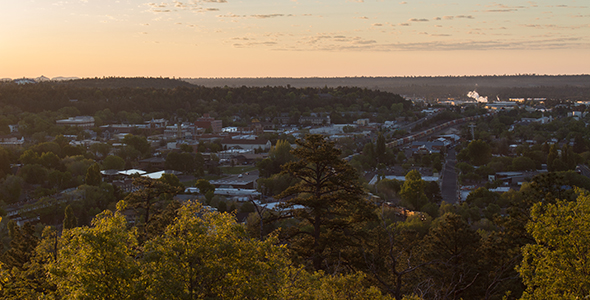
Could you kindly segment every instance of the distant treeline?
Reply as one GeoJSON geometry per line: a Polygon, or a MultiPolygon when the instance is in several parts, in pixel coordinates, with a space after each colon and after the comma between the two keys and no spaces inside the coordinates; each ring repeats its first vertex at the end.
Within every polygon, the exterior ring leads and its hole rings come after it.
{"type": "Polygon", "coordinates": [[[351,77],[323,78],[319,77],[311,78],[191,78],[183,79],[190,83],[211,87],[216,86],[271,86],[322,87],[355,86],[386,91],[409,96],[424,97],[429,99],[466,97],[467,92],[477,90],[479,94],[495,100],[496,96],[504,100],[513,97],[543,97],[555,99],[562,99],[581,100],[590,96],[590,75],[560,75],[556,76],[546,75],[523,74],[523,75],[485,76],[455,76],[421,77],[410,76],[406,77],[351,77]]]}
{"type": "Polygon", "coordinates": [[[176,113],[180,110],[187,112],[196,111],[200,113],[212,112],[222,115],[258,116],[262,115],[275,116],[279,113],[296,110],[300,112],[327,111],[339,110],[374,111],[381,107],[389,108],[392,104],[403,103],[404,109],[411,107],[411,102],[404,100],[401,96],[387,92],[355,87],[321,88],[297,88],[288,86],[242,87],[235,88],[194,86],[180,80],[157,78],[106,78],[102,79],[86,79],[63,82],[48,82],[20,85],[13,83],[0,83],[0,105],[6,114],[7,109],[14,112],[30,112],[55,111],[65,107],[75,107],[82,115],[93,115],[97,112],[108,108],[114,113],[121,111],[176,113]]]}
{"type": "Polygon", "coordinates": [[[178,87],[192,87],[194,85],[182,80],[166,78],[155,78],[137,77],[133,78],[115,77],[104,77],[100,78],[89,78],[56,82],[71,87],[105,88],[122,88],[126,87],[131,88],[164,88],[166,89],[178,87]]]}

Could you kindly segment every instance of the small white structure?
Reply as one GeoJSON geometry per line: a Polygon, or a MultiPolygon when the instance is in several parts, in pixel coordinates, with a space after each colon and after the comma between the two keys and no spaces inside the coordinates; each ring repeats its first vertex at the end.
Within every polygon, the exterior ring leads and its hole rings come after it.
{"type": "Polygon", "coordinates": [[[139,175],[143,175],[147,173],[148,172],[138,169],[131,169],[127,170],[119,171],[118,173],[122,175],[128,176],[139,175]]]}
{"type": "Polygon", "coordinates": [[[181,172],[180,172],[172,170],[163,170],[165,171],[161,171],[150,173],[148,173],[140,176],[145,177],[152,179],[160,179],[164,174],[168,174],[179,175],[183,173],[181,172]]]}

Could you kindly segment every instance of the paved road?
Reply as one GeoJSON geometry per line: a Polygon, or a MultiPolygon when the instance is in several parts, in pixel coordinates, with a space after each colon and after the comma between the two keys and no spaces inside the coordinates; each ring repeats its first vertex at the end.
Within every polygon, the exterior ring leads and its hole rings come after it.
{"type": "Polygon", "coordinates": [[[452,204],[457,203],[457,176],[455,167],[456,161],[456,154],[454,149],[449,149],[444,169],[442,183],[441,194],[444,202],[452,204]]]}

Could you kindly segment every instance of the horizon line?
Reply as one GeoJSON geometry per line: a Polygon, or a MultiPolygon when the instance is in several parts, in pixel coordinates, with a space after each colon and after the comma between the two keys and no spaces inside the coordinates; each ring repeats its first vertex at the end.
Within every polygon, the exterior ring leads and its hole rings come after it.
{"type": "Polygon", "coordinates": [[[64,78],[63,81],[72,80],[97,79],[110,79],[114,78],[121,79],[146,78],[157,79],[176,79],[180,80],[185,79],[326,79],[371,78],[443,78],[466,77],[514,77],[518,76],[541,77],[581,76],[590,76],[590,73],[558,74],[517,73],[513,74],[504,74],[500,75],[496,74],[464,75],[373,75],[369,76],[365,75],[351,76],[304,76],[300,77],[296,76],[291,77],[287,76],[270,76],[266,77],[256,76],[248,76],[238,77],[234,76],[222,77],[197,77],[169,76],[99,76],[89,77],[67,76],[56,76],[51,78],[43,75],[35,77],[17,77],[13,78],[9,77],[0,78],[0,81],[16,80],[21,79],[34,79],[42,77],[48,78],[51,81],[56,78],[64,78]]]}

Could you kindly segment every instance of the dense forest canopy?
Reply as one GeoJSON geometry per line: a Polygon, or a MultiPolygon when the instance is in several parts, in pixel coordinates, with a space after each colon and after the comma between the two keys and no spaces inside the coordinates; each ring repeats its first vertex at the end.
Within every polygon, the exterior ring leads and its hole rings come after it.
{"type": "MultiPolygon", "coordinates": [[[[311,110],[320,109],[324,111],[330,111],[334,108],[348,109],[357,103],[359,110],[366,102],[376,109],[382,106],[388,107],[395,103],[404,103],[404,108],[412,105],[398,95],[380,91],[352,87],[318,88],[270,87],[243,87],[231,88],[226,87],[178,86],[168,88],[138,87],[111,87],[110,79],[105,79],[99,87],[86,87],[84,83],[79,86],[76,82],[68,84],[50,82],[24,85],[10,84],[5,83],[0,85],[0,106],[11,107],[30,112],[40,112],[46,110],[56,110],[66,107],[75,107],[81,114],[91,115],[100,110],[109,109],[115,113],[122,111],[161,112],[173,113],[180,109],[187,111],[199,109],[204,112],[215,112],[220,115],[243,113],[259,115],[270,107],[276,112],[285,112],[297,108],[311,110]]],[[[160,79],[150,79],[149,81],[158,81],[160,79]]]]}

